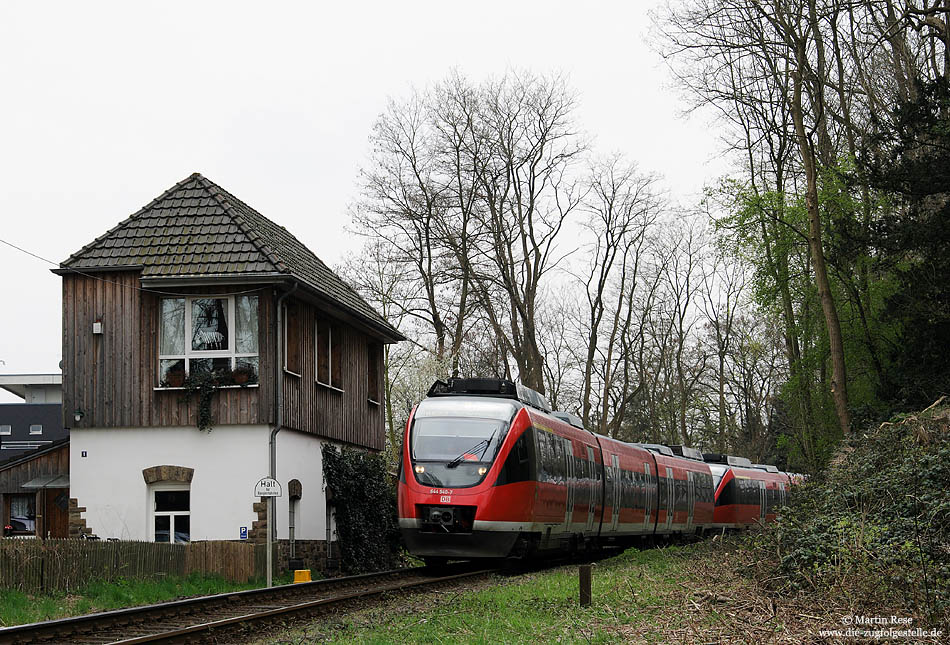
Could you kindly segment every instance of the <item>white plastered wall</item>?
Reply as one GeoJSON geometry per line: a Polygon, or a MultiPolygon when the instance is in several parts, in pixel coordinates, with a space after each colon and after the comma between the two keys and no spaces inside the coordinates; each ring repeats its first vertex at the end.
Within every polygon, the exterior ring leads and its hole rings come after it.
{"type": "Polygon", "coordinates": [[[277,539],[289,539],[289,507],[288,482],[293,479],[298,479],[302,486],[301,500],[297,501],[295,538],[299,540],[326,540],[326,503],[322,469],[322,447],[326,440],[318,440],[310,434],[284,429],[277,434],[277,478],[282,487],[283,495],[277,499],[276,510],[277,539]]]}
{"type": "MultiPolygon", "coordinates": [[[[192,427],[72,429],[70,439],[70,496],[77,499],[87,525],[100,538],[116,537],[125,540],[152,540],[151,492],[142,475],[143,469],[160,465],[182,466],[195,469],[191,487],[191,540],[239,540],[241,527],[251,528],[258,515],[253,511],[255,482],[269,473],[268,444],[271,428],[265,425],[243,426],[215,426],[209,433],[192,427]]],[[[296,539],[326,540],[326,509],[322,478],[321,441],[311,435],[284,430],[277,437],[278,478],[284,493],[276,503],[278,538],[288,539],[289,503],[286,484],[293,478],[301,481],[303,492],[297,507],[296,539]]]]}

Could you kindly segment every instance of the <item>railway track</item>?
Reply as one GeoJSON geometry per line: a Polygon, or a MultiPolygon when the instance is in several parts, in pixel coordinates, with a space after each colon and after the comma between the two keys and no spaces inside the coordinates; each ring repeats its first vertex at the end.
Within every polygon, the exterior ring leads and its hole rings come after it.
{"type": "Polygon", "coordinates": [[[249,627],[284,619],[310,617],[353,606],[364,600],[387,593],[418,590],[441,586],[494,572],[489,569],[474,568],[469,565],[458,565],[435,572],[422,567],[322,580],[305,583],[208,596],[11,627],[0,629],[0,644],[41,643],[121,644],[216,641],[227,642],[227,635],[249,627]]]}

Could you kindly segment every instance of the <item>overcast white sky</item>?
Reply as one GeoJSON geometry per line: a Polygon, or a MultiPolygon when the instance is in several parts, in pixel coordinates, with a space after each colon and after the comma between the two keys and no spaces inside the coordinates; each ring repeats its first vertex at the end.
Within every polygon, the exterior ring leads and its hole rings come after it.
{"type": "MultiPolygon", "coordinates": [[[[0,238],[58,262],[194,171],[201,172],[295,234],[331,266],[359,244],[345,233],[347,205],[354,199],[359,166],[366,160],[371,126],[389,98],[442,79],[453,66],[475,80],[516,67],[541,72],[564,71],[579,94],[578,120],[602,153],[621,151],[647,171],[661,173],[673,198],[684,203],[694,201],[702,186],[726,172],[711,125],[699,117],[681,118],[683,104],[662,62],[645,44],[652,2],[442,2],[259,3],[217,2],[2,2],[0,14],[0,238]]],[[[45,264],[0,244],[0,373],[57,372],[61,345],[61,282],[45,264]]]]}

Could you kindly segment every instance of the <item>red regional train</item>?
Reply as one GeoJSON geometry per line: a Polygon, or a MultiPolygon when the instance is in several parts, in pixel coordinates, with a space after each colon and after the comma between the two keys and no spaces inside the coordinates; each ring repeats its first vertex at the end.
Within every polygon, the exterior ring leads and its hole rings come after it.
{"type": "MultiPolygon", "coordinates": [[[[526,557],[615,545],[624,546],[646,536],[694,533],[720,526],[739,527],[759,511],[737,501],[725,506],[734,515],[720,519],[719,495],[748,488],[733,482],[755,479],[766,482],[765,489],[788,489],[771,485],[776,474],[763,469],[738,469],[729,464],[707,464],[700,452],[687,447],[624,443],[586,430],[576,415],[553,411],[543,395],[508,380],[487,378],[451,379],[434,383],[426,398],[413,409],[407,424],[398,485],[399,524],[409,551],[432,565],[451,559],[526,557]]],[[[766,519],[774,518],[774,507],[766,507],[766,519]]]]}

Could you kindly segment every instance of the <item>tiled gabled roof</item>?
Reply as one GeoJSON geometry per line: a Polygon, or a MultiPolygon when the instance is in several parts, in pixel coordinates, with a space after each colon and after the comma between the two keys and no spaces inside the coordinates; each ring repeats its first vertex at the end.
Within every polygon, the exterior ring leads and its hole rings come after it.
{"type": "Polygon", "coordinates": [[[165,192],[141,209],[69,257],[57,272],[130,268],[141,268],[143,278],[183,278],[207,276],[285,275],[295,278],[321,295],[396,339],[404,338],[349,286],[293,235],[202,175],[194,173],[165,192]]]}

